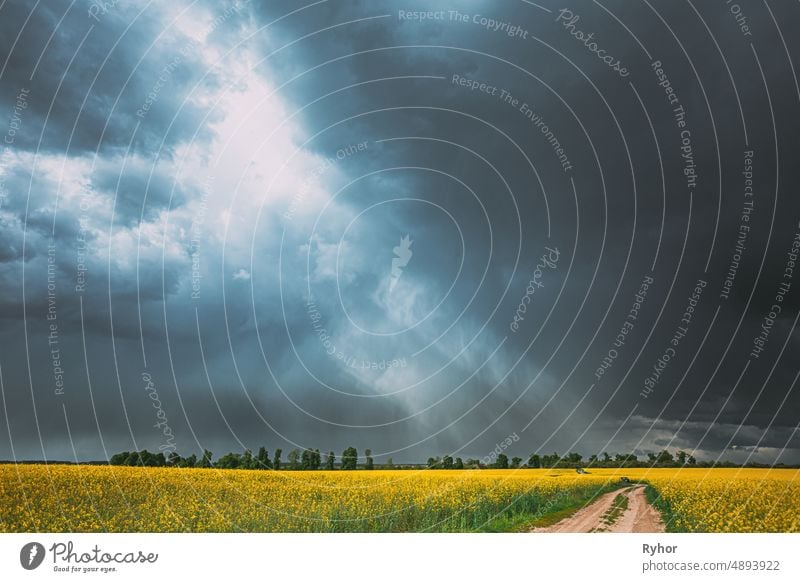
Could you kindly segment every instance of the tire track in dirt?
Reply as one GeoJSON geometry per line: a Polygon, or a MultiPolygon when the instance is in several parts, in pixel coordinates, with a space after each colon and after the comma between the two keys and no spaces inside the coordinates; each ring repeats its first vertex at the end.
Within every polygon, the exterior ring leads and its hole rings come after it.
{"type": "Polygon", "coordinates": [[[659,514],[646,499],[644,485],[637,485],[620,490],[613,491],[603,495],[590,505],[584,507],[571,516],[566,518],[551,526],[530,530],[536,533],[586,533],[593,532],[602,533],[652,533],[664,531],[664,525],[659,514]],[[617,499],[619,495],[625,499],[617,499]],[[625,505],[624,512],[620,509],[625,505]]]}

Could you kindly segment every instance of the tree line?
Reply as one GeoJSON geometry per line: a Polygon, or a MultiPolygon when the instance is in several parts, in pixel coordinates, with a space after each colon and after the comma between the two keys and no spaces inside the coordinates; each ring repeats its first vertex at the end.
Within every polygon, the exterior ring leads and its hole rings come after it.
{"type": "MultiPolygon", "coordinates": [[[[357,449],[351,446],[344,449],[338,461],[334,451],[329,451],[323,456],[319,449],[292,449],[283,460],[283,449],[277,448],[271,457],[266,447],[261,447],[255,455],[249,448],[242,453],[228,452],[214,461],[212,452],[206,449],[200,457],[194,454],[183,457],[174,451],[166,455],[162,452],[153,453],[146,450],[116,453],[109,460],[110,465],[162,467],[244,469],[259,470],[354,470],[358,468],[367,470],[404,468],[394,465],[390,457],[384,465],[375,465],[371,449],[366,449],[363,461],[359,458],[357,449]]],[[[426,465],[432,469],[476,469],[489,468],[506,469],[529,468],[569,468],[582,469],[594,467],[654,467],[709,466],[713,463],[698,463],[693,456],[681,450],[674,454],[664,450],[658,453],[650,453],[643,460],[633,454],[593,454],[585,461],[580,453],[573,452],[562,456],[557,453],[540,455],[532,453],[526,462],[519,456],[508,457],[505,453],[498,454],[494,463],[486,463],[478,459],[464,459],[448,455],[428,458],[426,465]]],[[[736,466],[730,463],[716,463],[715,465],[736,466]]]]}
{"type": "MultiPolygon", "coordinates": [[[[175,452],[171,452],[165,456],[163,452],[153,453],[146,450],[116,453],[109,460],[110,465],[131,466],[199,468],[249,469],[256,470],[309,470],[332,469],[353,470],[358,467],[359,461],[357,450],[353,447],[347,447],[342,453],[338,463],[334,452],[329,450],[324,459],[319,449],[291,450],[284,461],[282,458],[283,450],[278,447],[271,458],[266,447],[261,447],[255,455],[249,448],[242,453],[228,452],[213,462],[213,452],[205,450],[200,458],[195,454],[184,457],[175,452]]],[[[370,448],[366,449],[364,462],[362,468],[369,470],[375,467],[370,448]]]]}
{"type": "MultiPolygon", "coordinates": [[[[523,458],[515,456],[509,460],[508,456],[502,453],[498,454],[496,461],[488,466],[502,469],[527,467],[528,468],[584,468],[597,467],[601,468],[638,467],[656,467],[709,466],[713,463],[698,463],[695,457],[684,451],[679,451],[674,455],[667,450],[656,453],[648,453],[646,459],[641,459],[634,454],[611,454],[604,452],[599,455],[593,453],[585,462],[581,454],[574,452],[562,456],[557,453],[540,455],[532,454],[523,466],[523,458]]],[[[444,457],[441,468],[447,468],[445,462],[449,457],[444,457]]]]}
{"type": "Polygon", "coordinates": [[[599,456],[595,454],[591,455],[585,462],[581,454],[573,452],[563,456],[557,453],[540,455],[532,454],[525,463],[522,457],[515,456],[510,459],[505,453],[498,454],[495,461],[491,463],[485,463],[477,459],[469,459],[465,461],[459,457],[454,459],[448,455],[441,457],[430,457],[426,463],[429,468],[445,469],[486,468],[512,469],[521,468],[578,468],[601,467],[663,467],[698,466],[696,459],[684,451],[679,451],[674,455],[666,450],[657,453],[649,453],[646,460],[640,460],[635,454],[617,454],[613,455],[604,452],[599,456]]]}

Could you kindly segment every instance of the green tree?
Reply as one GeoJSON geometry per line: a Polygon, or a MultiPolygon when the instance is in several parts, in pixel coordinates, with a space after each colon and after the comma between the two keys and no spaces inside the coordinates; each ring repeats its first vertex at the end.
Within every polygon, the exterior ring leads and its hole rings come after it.
{"type": "Polygon", "coordinates": [[[163,453],[154,454],[144,449],[134,455],[137,455],[136,464],[149,467],[163,466],[167,463],[163,453]]]}
{"type": "Polygon", "coordinates": [[[255,467],[254,460],[251,449],[246,449],[242,457],[241,462],[241,468],[246,469],[251,469],[255,467]]]}
{"type": "Polygon", "coordinates": [[[357,450],[352,446],[346,448],[343,452],[341,458],[341,468],[344,470],[354,470],[357,468],[358,456],[357,450]]]}
{"type": "Polygon", "coordinates": [[[442,460],[442,467],[449,470],[454,468],[454,462],[453,458],[449,455],[445,455],[442,460]]]}
{"type": "Polygon", "coordinates": [[[282,449],[278,447],[275,451],[273,461],[273,466],[275,470],[279,470],[281,467],[281,461],[282,449]]]}
{"type": "Polygon", "coordinates": [[[455,461],[455,466],[454,468],[458,470],[464,469],[464,463],[461,457],[457,457],[455,461]]]}
{"type": "Polygon", "coordinates": [[[554,453],[551,455],[544,455],[542,458],[542,466],[546,468],[552,468],[556,467],[559,463],[561,459],[560,455],[558,453],[554,453]]]}
{"type": "Polygon", "coordinates": [[[515,456],[514,456],[511,461],[511,468],[515,468],[513,469],[519,468],[521,464],[523,459],[519,457],[515,456]]]}
{"type": "Polygon", "coordinates": [[[259,450],[256,459],[257,464],[257,468],[262,469],[266,469],[270,468],[272,464],[269,458],[268,450],[263,446],[259,448],[259,450]]]}
{"type": "Polygon", "coordinates": [[[688,457],[688,453],[680,449],[676,455],[676,458],[679,465],[684,465],[687,463],[688,457]]]}
{"type": "Polygon", "coordinates": [[[235,469],[242,468],[242,457],[240,454],[229,452],[222,456],[216,461],[215,465],[217,468],[230,469],[235,469]]]}
{"type": "Polygon", "coordinates": [[[200,468],[210,468],[212,465],[212,456],[213,456],[212,452],[208,450],[204,450],[203,455],[200,462],[200,468]]]}
{"type": "Polygon", "coordinates": [[[300,461],[300,450],[294,449],[287,455],[287,460],[289,464],[289,470],[297,470],[300,466],[299,459],[300,461]]]}
{"type": "Polygon", "coordinates": [[[386,462],[386,468],[391,469],[394,467],[393,461],[392,457],[388,457],[387,461],[386,462]]]}
{"type": "Polygon", "coordinates": [[[674,461],[674,457],[668,450],[664,450],[659,453],[657,457],[656,462],[660,464],[672,464],[674,461]]]}
{"type": "Polygon", "coordinates": [[[532,454],[529,459],[527,464],[531,468],[540,468],[541,466],[541,459],[539,455],[537,454],[532,454]]]}
{"type": "Polygon", "coordinates": [[[374,466],[374,462],[372,457],[372,453],[371,449],[366,449],[365,452],[365,469],[368,470],[373,470],[374,466]]]}
{"type": "Polygon", "coordinates": [[[504,453],[500,453],[497,458],[495,465],[496,468],[503,469],[507,469],[509,466],[509,462],[508,457],[504,453]]]}
{"type": "Polygon", "coordinates": [[[118,453],[111,456],[109,460],[109,465],[125,465],[130,453],[126,451],[124,452],[118,453]]]}
{"type": "Polygon", "coordinates": [[[327,470],[334,470],[335,468],[335,455],[333,451],[329,451],[327,454],[326,461],[326,466],[327,470]]]}
{"type": "Polygon", "coordinates": [[[188,457],[184,458],[183,461],[182,466],[185,467],[190,468],[194,468],[197,464],[197,457],[194,453],[188,457]]]}

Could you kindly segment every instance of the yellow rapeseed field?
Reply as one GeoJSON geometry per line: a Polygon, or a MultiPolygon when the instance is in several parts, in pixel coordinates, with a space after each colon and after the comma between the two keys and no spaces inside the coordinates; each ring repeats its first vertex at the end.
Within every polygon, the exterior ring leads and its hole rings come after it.
{"type": "Polygon", "coordinates": [[[533,518],[591,498],[593,494],[606,490],[613,477],[576,475],[574,471],[512,470],[285,471],[267,471],[52,465],[0,465],[0,531],[153,532],[209,531],[320,532],[473,531],[500,517],[508,519],[521,515],[533,518]]]}
{"type": "Polygon", "coordinates": [[[491,523],[525,524],[554,511],[586,502],[618,484],[621,476],[648,481],[662,497],[655,504],[667,511],[668,528],[683,531],[799,531],[800,470],[683,469],[590,469],[590,475],[577,475],[574,470],[522,470],[284,471],[265,471],[53,465],[1,465],[0,470],[0,532],[164,532],[203,531],[324,532],[469,531],[484,530],[491,523]]]}
{"type": "Polygon", "coordinates": [[[627,476],[631,479],[647,481],[654,490],[651,501],[666,514],[665,519],[668,531],[708,532],[800,532],[800,470],[792,469],[707,468],[682,468],[678,469],[593,469],[592,474],[627,476]]]}

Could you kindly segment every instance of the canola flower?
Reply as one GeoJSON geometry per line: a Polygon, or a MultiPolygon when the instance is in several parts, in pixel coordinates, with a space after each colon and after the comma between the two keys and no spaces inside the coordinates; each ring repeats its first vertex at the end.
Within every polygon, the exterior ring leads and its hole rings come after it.
{"type": "Polygon", "coordinates": [[[607,476],[626,476],[634,480],[643,480],[651,485],[653,502],[664,514],[667,531],[722,533],[800,532],[800,469],[702,468],[655,469],[637,468],[633,469],[600,469],[593,471],[607,476]]]}
{"type": "Polygon", "coordinates": [[[341,532],[476,531],[495,519],[519,516],[535,518],[573,503],[582,503],[611,488],[612,477],[576,475],[574,471],[512,470],[279,471],[51,465],[0,465],[0,532],[229,532],[234,531],[283,532],[341,532]]]}
{"type": "Polygon", "coordinates": [[[498,519],[530,521],[567,507],[592,501],[595,497],[619,485],[621,476],[650,483],[657,507],[663,510],[669,530],[697,532],[800,532],[800,470],[731,469],[589,469],[589,474],[579,475],[572,470],[514,470],[266,471],[54,465],[1,465],[0,470],[0,532],[332,532],[475,531],[498,519]]]}

